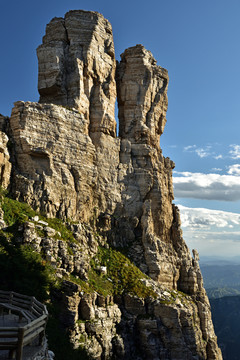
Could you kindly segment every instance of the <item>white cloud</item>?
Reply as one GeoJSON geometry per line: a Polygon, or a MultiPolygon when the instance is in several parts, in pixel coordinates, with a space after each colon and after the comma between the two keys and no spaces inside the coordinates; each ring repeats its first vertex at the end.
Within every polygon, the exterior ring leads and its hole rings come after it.
{"type": "Polygon", "coordinates": [[[196,148],[196,145],[191,145],[184,147],[184,151],[194,152],[196,148]]]}
{"type": "Polygon", "coordinates": [[[222,171],[222,169],[220,168],[213,168],[210,170],[215,171],[222,171]]]}
{"type": "Polygon", "coordinates": [[[240,175],[240,164],[236,164],[229,166],[228,174],[232,175],[236,174],[234,175],[240,175]]]}
{"type": "Polygon", "coordinates": [[[219,160],[219,159],[223,159],[223,155],[219,154],[219,155],[214,156],[214,159],[219,160]]]}
{"type": "Polygon", "coordinates": [[[208,145],[204,147],[198,147],[195,145],[190,145],[185,147],[184,146],[184,151],[193,153],[194,152],[201,158],[207,157],[211,155],[213,153],[210,151],[212,147],[211,145],[208,145]]]}
{"type": "Polygon", "coordinates": [[[208,146],[204,148],[197,148],[195,151],[197,155],[201,158],[203,158],[207,157],[211,155],[210,148],[211,150],[211,146],[208,146]]]}
{"type": "MultiPolygon", "coordinates": [[[[213,148],[213,146],[211,145],[207,145],[202,147],[198,147],[195,145],[190,145],[183,148],[184,152],[196,153],[200,158],[212,157],[217,160],[219,159],[223,159],[223,155],[220,154],[216,155],[216,152],[212,150],[213,148]]],[[[215,144],[216,146],[220,144],[215,144]]]]}
{"type": "Polygon", "coordinates": [[[240,159],[240,145],[232,144],[234,145],[230,145],[230,149],[231,148],[233,149],[229,151],[230,157],[233,159],[240,159]]]}
{"type": "MultiPolygon", "coordinates": [[[[240,232],[240,214],[236,213],[229,212],[217,210],[213,210],[204,208],[189,208],[178,204],[180,210],[182,226],[183,228],[186,227],[190,230],[199,229],[211,229],[212,227],[219,228],[231,229],[235,226],[239,226],[239,230],[238,235],[240,232]]],[[[222,230],[221,233],[222,235],[222,230]]]]}
{"type": "Polygon", "coordinates": [[[178,175],[173,177],[174,189],[174,193],[176,198],[190,198],[210,200],[235,201],[240,200],[240,176],[234,175],[223,175],[211,173],[209,174],[198,173],[184,172],[173,172],[178,175]]]}
{"type": "Polygon", "coordinates": [[[196,248],[199,252],[201,261],[201,255],[230,256],[236,255],[240,253],[240,214],[216,210],[212,210],[204,208],[189,208],[184,206],[178,205],[180,210],[183,232],[183,236],[189,248],[196,248]]]}

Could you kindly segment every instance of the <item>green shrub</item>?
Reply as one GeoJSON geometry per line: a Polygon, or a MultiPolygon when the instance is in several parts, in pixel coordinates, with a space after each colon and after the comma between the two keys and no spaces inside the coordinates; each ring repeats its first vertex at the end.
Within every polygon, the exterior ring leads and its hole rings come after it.
{"type": "Polygon", "coordinates": [[[88,272],[89,280],[89,284],[92,289],[100,294],[104,296],[111,295],[114,293],[113,283],[107,278],[107,276],[100,274],[96,271],[94,269],[90,269],[89,274],[88,272]]]}
{"type": "MultiPolygon", "coordinates": [[[[76,242],[72,233],[64,223],[61,219],[55,218],[47,218],[44,216],[39,214],[35,211],[27,204],[13,199],[8,196],[6,191],[0,188],[0,202],[2,209],[4,212],[4,221],[8,226],[12,226],[17,225],[23,223],[33,217],[38,215],[40,219],[48,223],[49,226],[54,229],[62,235],[55,234],[55,239],[60,239],[71,242],[76,242]]],[[[41,229],[36,229],[39,235],[40,236],[44,237],[44,233],[41,229]]]]}

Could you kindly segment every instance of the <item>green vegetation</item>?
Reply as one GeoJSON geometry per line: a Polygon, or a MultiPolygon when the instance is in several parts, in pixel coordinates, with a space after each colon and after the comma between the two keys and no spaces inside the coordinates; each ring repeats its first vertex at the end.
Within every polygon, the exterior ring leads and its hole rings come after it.
{"type": "Polygon", "coordinates": [[[3,191],[1,194],[1,203],[2,209],[4,212],[4,220],[6,224],[10,226],[15,224],[16,222],[18,223],[22,223],[26,221],[31,217],[35,216],[36,212],[32,210],[30,206],[25,203],[20,202],[12,199],[3,194],[3,191]]]}
{"type": "Polygon", "coordinates": [[[69,279],[71,281],[81,286],[81,289],[86,293],[91,293],[95,290],[90,286],[90,284],[80,279],[72,274],[70,274],[69,279]]]}
{"type": "Polygon", "coordinates": [[[84,292],[89,293],[95,291],[104,296],[113,295],[120,295],[124,293],[129,293],[137,296],[141,298],[151,297],[156,298],[156,293],[151,288],[146,286],[141,280],[148,277],[140,271],[127,257],[117,250],[110,248],[104,248],[99,246],[98,253],[90,262],[91,267],[88,273],[89,281],[86,282],[70,274],[70,280],[80,285],[84,292]],[[107,274],[102,274],[100,270],[100,266],[106,266],[107,270],[107,274]]]}
{"type": "MultiPolygon", "coordinates": [[[[50,227],[61,233],[61,237],[60,238],[63,240],[71,242],[76,242],[72,233],[68,228],[63,222],[61,219],[55,218],[43,218],[43,216],[40,216],[41,219],[47,222],[50,227]]],[[[57,237],[59,238],[59,236],[57,237]]]]}
{"type": "Polygon", "coordinates": [[[175,302],[178,298],[180,300],[182,304],[187,304],[189,302],[193,302],[193,301],[190,296],[178,290],[171,290],[173,291],[169,291],[169,297],[168,297],[165,299],[160,300],[161,305],[162,304],[166,304],[167,305],[175,303],[175,302]]]}
{"type": "Polygon", "coordinates": [[[113,285],[111,281],[105,276],[99,274],[95,271],[91,269],[90,269],[88,274],[89,278],[89,279],[88,283],[78,278],[71,274],[70,275],[69,280],[81,286],[81,289],[86,293],[92,293],[95,291],[104,296],[112,295],[114,291],[113,290],[113,285]]]}
{"type": "MultiPolygon", "coordinates": [[[[116,294],[129,293],[144,298],[149,296],[156,297],[156,295],[151,288],[145,286],[141,280],[146,277],[125,255],[115,249],[99,247],[99,251],[95,257],[91,262],[91,267],[89,271],[89,281],[87,283],[71,275],[69,279],[81,285],[84,291],[89,292],[96,291],[104,296],[116,294]],[[107,275],[102,274],[99,270],[100,266],[107,266],[107,275]]],[[[18,246],[16,242],[12,244],[12,239],[20,235],[18,229],[20,224],[38,215],[40,219],[48,223],[51,228],[55,229],[58,234],[54,235],[57,240],[59,238],[70,243],[75,241],[72,233],[61,219],[49,219],[44,216],[40,215],[36,212],[28,205],[10,198],[3,189],[0,193],[0,201],[4,214],[4,220],[8,226],[7,230],[1,233],[1,255],[5,257],[15,257],[14,251],[19,252],[22,264],[24,264],[23,256],[27,258],[26,262],[35,264],[39,274],[45,275],[46,281],[42,281],[45,293],[49,292],[50,280],[50,266],[47,270],[47,265],[39,254],[35,253],[30,247],[22,246],[18,246]]],[[[19,273],[24,279],[24,283],[29,283],[27,272],[25,276],[20,268],[19,273]]],[[[36,287],[29,285],[29,289],[26,289],[25,293],[34,292],[36,287]]],[[[9,280],[9,286],[15,286],[14,288],[17,292],[16,284],[9,280]]],[[[44,236],[44,230],[37,229],[40,236],[44,236]]],[[[13,271],[9,262],[9,275],[11,272],[14,280],[13,271]]],[[[40,296],[42,300],[44,296],[42,292],[40,296]]],[[[9,261],[4,261],[6,267],[9,261]]],[[[17,264],[13,265],[18,269],[19,267],[17,264]]],[[[100,237],[97,233],[95,237],[100,237]]],[[[33,273],[33,277],[38,274],[33,273]]],[[[70,246],[68,251],[71,252],[70,246]]]]}
{"type": "MultiPolygon", "coordinates": [[[[61,239],[71,242],[75,239],[72,234],[65,224],[60,219],[49,219],[36,213],[31,207],[26,204],[10,198],[5,191],[0,189],[0,204],[4,212],[4,221],[8,226],[4,231],[0,230],[0,286],[2,290],[11,290],[31,296],[35,296],[40,301],[49,302],[51,289],[55,288],[60,285],[56,281],[54,274],[54,269],[36,252],[29,245],[23,245],[18,240],[22,234],[19,230],[19,225],[28,220],[36,215],[42,220],[46,221],[48,225],[61,233],[61,239]]],[[[72,360],[83,359],[89,359],[84,350],[82,349],[75,350],[70,342],[66,333],[61,327],[59,320],[59,311],[56,304],[48,304],[49,316],[47,327],[47,332],[49,347],[55,354],[57,360],[64,360],[70,357],[72,360]]],[[[37,229],[42,233],[39,235],[44,236],[44,231],[37,229]]]]}
{"type": "Polygon", "coordinates": [[[100,274],[96,271],[92,269],[90,269],[89,274],[89,284],[92,289],[100,294],[104,296],[107,296],[113,294],[114,290],[112,282],[105,276],[100,274]]]}
{"type": "Polygon", "coordinates": [[[48,299],[50,288],[54,282],[53,271],[51,267],[43,260],[40,254],[34,252],[32,248],[26,245],[18,245],[13,242],[15,241],[9,242],[10,236],[8,232],[7,236],[3,231],[0,231],[0,282],[2,290],[11,290],[35,297],[41,301],[48,299]]]}
{"type": "Polygon", "coordinates": [[[161,305],[162,304],[169,305],[174,303],[175,300],[171,298],[163,300],[160,300],[161,305]]]}
{"type": "MultiPolygon", "coordinates": [[[[9,227],[18,225],[27,221],[37,215],[39,216],[39,219],[44,221],[49,224],[47,225],[52,228],[62,235],[56,234],[55,237],[57,239],[64,240],[70,242],[76,242],[72,233],[64,223],[61,219],[55,218],[48,218],[40,214],[35,211],[27,204],[13,199],[7,195],[7,192],[0,188],[0,202],[2,209],[4,212],[4,221],[9,227]]],[[[36,229],[40,236],[44,236],[44,230],[36,229]]]]}
{"type": "MultiPolygon", "coordinates": [[[[0,229],[0,279],[1,289],[6,290],[13,290],[28,295],[34,295],[39,301],[48,300],[50,288],[57,285],[54,279],[54,270],[44,259],[41,255],[36,252],[28,245],[23,245],[18,240],[22,237],[21,228],[21,224],[35,216],[38,215],[40,219],[48,223],[49,226],[62,234],[57,237],[69,242],[75,241],[73,235],[64,223],[59,219],[48,219],[34,211],[30,206],[25,203],[15,200],[8,196],[6,191],[0,188],[0,204],[4,213],[4,221],[8,226],[4,231],[0,229]]],[[[43,230],[37,229],[41,236],[45,235],[43,230]]]]}
{"type": "Polygon", "coordinates": [[[148,277],[140,271],[127,257],[120,252],[116,250],[111,248],[107,248],[99,247],[99,251],[95,257],[91,262],[92,271],[90,273],[90,283],[94,285],[97,283],[99,287],[98,291],[105,290],[104,283],[99,283],[99,276],[103,279],[108,279],[107,286],[110,292],[111,293],[116,294],[129,293],[137,296],[141,298],[145,298],[149,296],[156,297],[156,295],[152,289],[143,284],[142,279],[148,277]],[[99,266],[107,266],[107,275],[97,275],[99,266]],[[112,285],[110,287],[109,281],[112,285]]]}
{"type": "MultiPolygon", "coordinates": [[[[80,338],[80,349],[74,350],[69,341],[68,336],[61,327],[59,320],[59,310],[56,303],[50,303],[50,297],[51,291],[59,285],[55,279],[55,271],[46,261],[43,256],[35,251],[31,246],[21,244],[23,226],[20,225],[27,221],[31,221],[34,216],[38,215],[40,219],[48,223],[48,226],[56,230],[56,235],[52,238],[65,240],[68,244],[69,252],[72,252],[70,244],[75,241],[74,237],[72,233],[62,220],[58,219],[49,219],[33,210],[26,204],[15,200],[9,197],[4,191],[0,191],[0,204],[4,212],[4,221],[8,225],[6,229],[0,231],[0,279],[1,289],[6,290],[13,290],[28,295],[34,296],[41,301],[48,302],[49,316],[47,331],[49,346],[54,352],[58,360],[62,360],[67,358],[76,359],[88,359],[85,350],[81,348],[81,344],[86,339],[80,338]]],[[[72,281],[79,284],[84,292],[90,293],[95,291],[104,296],[128,293],[143,298],[150,296],[155,298],[157,296],[152,289],[143,284],[142,279],[147,277],[123,254],[115,249],[109,248],[99,247],[97,255],[91,260],[90,269],[88,273],[89,281],[86,282],[72,275],[68,278],[72,281]],[[105,265],[107,269],[107,274],[102,273],[100,267],[105,265]]],[[[41,237],[45,236],[45,230],[36,228],[36,230],[41,237]]],[[[95,232],[95,239],[100,241],[100,235],[95,232]]]]}

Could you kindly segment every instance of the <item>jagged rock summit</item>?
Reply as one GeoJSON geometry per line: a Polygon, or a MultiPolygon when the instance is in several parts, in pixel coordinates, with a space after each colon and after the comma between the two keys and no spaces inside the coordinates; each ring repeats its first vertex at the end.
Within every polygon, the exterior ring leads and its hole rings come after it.
{"type": "Polygon", "coordinates": [[[149,276],[141,281],[154,292],[155,296],[141,296],[125,291],[110,298],[97,293],[85,293],[81,286],[65,280],[62,295],[62,322],[69,331],[71,340],[75,347],[84,346],[93,359],[164,359],[169,360],[222,359],[212,324],[210,305],[203,286],[202,278],[196,255],[193,259],[182,237],[179,209],[173,204],[172,170],[175,164],[168,158],[164,158],[160,146],[160,138],[166,124],[168,71],[157,65],[152,54],[141,45],[128,48],[121,56],[121,61],[116,64],[111,25],[100,13],[79,10],[68,12],[64,18],[54,18],[47,26],[42,45],[38,46],[39,74],[38,87],[40,95],[39,103],[25,102],[16,102],[10,120],[1,121],[3,131],[7,132],[11,142],[11,166],[4,136],[1,145],[1,179],[4,186],[8,185],[15,198],[26,202],[49,217],[58,217],[66,221],[70,219],[79,225],[71,225],[78,243],[72,247],[73,255],[66,255],[67,251],[63,242],[55,243],[53,238],[39,240],[32,224],[25,224],[23,242],[31,243],[38,252],[46,252],[61,274],[74,274],[87,283],[90,260],[98,253],[99,246],[122,249],[143,274],[149,276]],[[116,136],[116,121],[114,115],[116,96],[119,110],[119,137],[116,136]],[[8,171],[12,165],[11,179],[8,171]]]}
{"type": "Polygon", "coordinates": [[[115,74],[116,66],[111,24],[100,14],[95,12],[79,11],[69,11],[64,18],[55,18],[47,25],[46,34],[43,38],[43,44],[38,47],[37,52],[39,63],[39,69],[38,88],[40,95],[40,103],[51,103],[66,106],[78,110],[84,118],[89,122],[90,132],[101,132],[115,136],[116,125],[114,111],[116,96],[115,74]]]}

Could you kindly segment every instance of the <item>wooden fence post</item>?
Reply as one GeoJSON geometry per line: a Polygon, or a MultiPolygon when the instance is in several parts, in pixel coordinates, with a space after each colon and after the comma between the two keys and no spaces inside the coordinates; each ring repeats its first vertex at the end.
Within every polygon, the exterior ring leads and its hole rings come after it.
{"type": "Polygon", "coordinates": [[[19,328],[18,333],[18,343],[17,347],[16,360],[22,360],[23,344],[24,335],[25,329],[23,328],[19,328]]]}
{"type": "MultiPolygon", "coordinates": [[[[13,293],[11,290],[9,297],[9,303],[12,304],[13,294],[13,293]]],[[[9,309],[8,313],[11,314],[11,310],[9,309]]]]}

